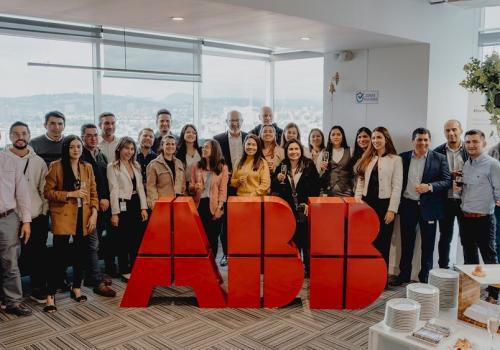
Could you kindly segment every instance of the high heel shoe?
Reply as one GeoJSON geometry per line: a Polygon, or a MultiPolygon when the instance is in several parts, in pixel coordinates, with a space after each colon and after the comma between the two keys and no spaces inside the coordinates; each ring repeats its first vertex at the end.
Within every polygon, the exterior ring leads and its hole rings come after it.
{"type": "Polygon", "coordinates": [[[73,288],[72,288],[70,292],[70,297],[74,300],[79,303],[85,302],[87,301],[87,297],[86,296],[82,294],[78,297],[76,297],[76,295],[73,288]]]}
{"type": "Polygon", "coordinates": [[[49,296],[53,299],[54,304],[50,305],[46,305],[43,309],[43,311],[49,313],[53,313],[57,311],[57,307],[55,305],[56,301],[55,299],[55,295],[54,295],[49,296]]]}

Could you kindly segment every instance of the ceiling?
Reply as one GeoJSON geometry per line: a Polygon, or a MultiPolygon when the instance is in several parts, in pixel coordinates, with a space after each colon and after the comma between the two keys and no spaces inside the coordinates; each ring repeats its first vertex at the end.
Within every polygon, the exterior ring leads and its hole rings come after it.
{"type": "Polygon", "coordinates": [[[500,6],[500,0],[447,0],[450,4],[464,7],[469,8],[480,8],[485,7],[500,6]]]}
{"type": "Polygon", "coordinates": [[[33,17],[87,24],[111,26],[182,35],[206,39],[266,47],[278,51],[305,51],[328,52],[337,50],[370,48],[415,43],[415,41],[358,29],[331,25],[323,22],[240,6],[220,3],[207,0],[47,0],[36,2],[30,0],[0,0],[0,13],[13,15],[33,17]],[[169,18],[174,16],[181,16],[186,19],[181,22],[174,22],[169,18]],[[303,36],[311,37],[308,41],[300,40],[303,36]]]}

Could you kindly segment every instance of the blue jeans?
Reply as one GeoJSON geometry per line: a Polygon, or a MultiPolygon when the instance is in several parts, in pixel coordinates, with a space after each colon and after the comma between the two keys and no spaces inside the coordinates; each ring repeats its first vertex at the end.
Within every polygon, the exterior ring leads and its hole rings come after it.
{"type": "Polygon", "coordinates": [[[8,308],[15,307],[22,301],[22,289],[20,271],[18,265],[18,260],[21,250],[21,243],[18,235],[20,222],[18,215],[13,212],[5,217],[0,219],[0,257],[1,265],[0,269],[2,273],[2,289],[5,303],[8,308]]]}

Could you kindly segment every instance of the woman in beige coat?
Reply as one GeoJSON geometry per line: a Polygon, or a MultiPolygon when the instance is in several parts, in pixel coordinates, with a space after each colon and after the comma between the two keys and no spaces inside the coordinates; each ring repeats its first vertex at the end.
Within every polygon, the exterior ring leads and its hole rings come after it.
{"type": "Polygon", "coordinates": [[[70,249],[69,241],[71,236],[73,237],[73,282],[70,296],[77,302],[83,302],[87,300],[86,296],[81,294],[81,286],[84,264],[87,260],[89,245],[88,234],[94,231],[96,227],[98,202],[94,173],[91,165],[80,160],[83,147],[82,141],[76,135],[69,135],[62,142],[61,160],[54,161],[50,166],[46,179],[44,194],[49,203],[52,225],[51,230],[54,234],[53,247],[55,258],[55,265],[48,277],[48,293],[45,311],[51,313],[57,311],[55,304],[55,296],[60,276],[63,276],[66,269],[66,257],[70,249]]]}
{"type": "Polygon", "coordinates": [[[147,168],[147,178],[146,185],[148,206],[152,209],[156,201],[162,197],[173,197],[185,194],[186,190],[185,172],[184,167],[182,162],[174,156],[176,149],[176,141],[174,137],[170,135],[166,135],[163,139],[159,156],[150,163],[147,168]]]}

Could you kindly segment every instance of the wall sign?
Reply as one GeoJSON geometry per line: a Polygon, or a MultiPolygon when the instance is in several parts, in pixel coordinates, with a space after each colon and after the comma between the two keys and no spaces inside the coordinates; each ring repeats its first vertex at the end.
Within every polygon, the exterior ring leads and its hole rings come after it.
{"type": "MultiPolygon", "coordinates": [[[[192,197],[164,198],[157,201],[147,228],[129,281],[121,303],[121,307],[147,307],[154,288],[158,286],[192,286],[200,307],[274,308],[287,305],[295,298],[301,289],[304,277],[303,265],[297,248],[292,241],[295,229],[295,218],[289,205],[282,198],[269,196],[265,197],[230,197],[228,203],[228,274],[227,289],[223,287],[223,281],[218,269],[192,197]],[[261,292],[261,273],[264,277],[263,288],[261,292]]],[[[310,267],[309,299],[311,309],[355,309],[367,306],[377,299],[384,290],[387,276],[387,267],[382,257],[372,244],[379,229],[378,217],[373,209],[363,202],[354,198],[317,197],[309,199],[310,267]]]]}
{"type": "Polygon", "coordinates": [[[355,92],[355,98],[356,104],[378,104],[379,102],[379,94],[378,90],[361,90],[363,91],[359,91],[355,92]]]}

